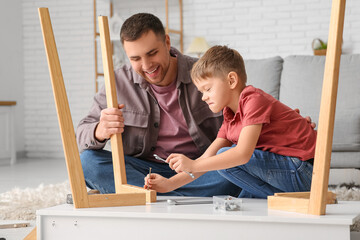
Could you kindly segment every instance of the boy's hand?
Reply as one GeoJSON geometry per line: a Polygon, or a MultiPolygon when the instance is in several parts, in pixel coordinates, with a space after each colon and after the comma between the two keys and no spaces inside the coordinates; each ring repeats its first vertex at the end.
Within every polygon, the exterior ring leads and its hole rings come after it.
{"type": "MultiPolygon", "coordinates": [[[[310,116],[306,116],[305,118],[310,124],[313,129],[315,129],[316,125],[316,123],[312,122],[311,117],[310,116]]],[[[300,114],[300,111],[298,108],[297,108],[293,110],[299,114],[300,114]]]]}
{"type": "Polygon", "coordinates": [[[170,180],[160,175],[155,173],[151,173],[150,175],[148,174],[144,179],[144,187],[146,190],[149,185],[149,189],[155,190],[156,191],[160,193],[164,193],[169,192],[173,190],[170,180]],[[150,177],[151,174],[151,179],[150,177]]]}
{"type": "Polygon", "coordinates": [[[169,163],[169,167],[179,173],[183,171],[192,172],[194,172],[194,163],[196,162],[188,158],[182,154],[172,154],[167,158],[166,162],[169,163]]]}

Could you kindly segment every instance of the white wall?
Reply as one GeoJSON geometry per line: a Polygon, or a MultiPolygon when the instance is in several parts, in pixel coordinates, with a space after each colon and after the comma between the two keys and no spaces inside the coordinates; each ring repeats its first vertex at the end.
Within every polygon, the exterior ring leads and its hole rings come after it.
{"type": "Polygon", "coordinates": [[[46,6],[49,10],[61,65],[66,89],[73,121],[75,127],[80,120],[89,110],[95,90],[94,80],[93,7],[92,1],[86,0],[52,0],[48,1],[30,0],[23,0],[22,5],[23,9],[24,49],[25,106],[25,147],[28,157],[41,158],[63,157],[63,152],[56,112],[43,42],[37,8],[46,6]]]}
{"type": "Polygon", "coordinates": [[[15,0],[11,1],[0,1],[0,27],[1,31],[0,44],[0,101],[16,101],[17,103],[15,110],[16,146],[16,150],[19,152],[25,150],[23,134],[24,136],[24,90],[23,67],[22,29],[22,13],[21,0],[15,0]]]}
{"type": "MultiPolygon", "coordinates": [[[[36,8],[41,6],[49,7],[71,109],[74,125],[88,112],[94,91],[93,8],[92,1],[88,0],[23,0],[23,25],[25,97],[25,147],[29,157],[56,157],[63,156],[58,124],[55,109],[37,12],[36,8]]],[[[291,54],[312,54],[311,43],[313,39],[319,37],[326,40],[329,24],[331,1],[327,0],[183,0],[184,40],[184,50],[188,47],[194,36],[205,36],[210,45],[219,44],[226,44],[238,50],[246,58],[260,58],[279,55],[284,57],[291,54]]],[[[345,19],[343,53],[360,53],[360,0],[348,0],[345,19]]],[[[137,12],[150,12],[156,14],[165,23],[165,1],[151,0],[142,0],[122,1],[118,0],[114,5],[114,9],[124,19],[137,12]]],[[[170,24],[172,28],[179,28],[177,0],[170,0],[170,24]]],[[[108,2],[98,0],[98,14],[108,15],[108,2]]],[[[176,36],[172,36],[174,45],[178,47],[178,40],[176,36]]]]}
{"type": "MultiPolygon", "coordinates": [[[[223,44],[236,49],[246,58],[260,58],[279,55],[284,57],[291,54],[312,55],[311,43],[314,38],[320,38],[327,41],[331,7],[331,0],[183,0],[184,42],[185,51],[195,36],[204,36],[210,45],[223,44]]],[[[343,49],[345,53],[360,53],[360,0],[347,0],[344,29],[344,38],[343,49]]],[[[156,14],[165,24],[165,6],[156,0],[149,0],[145,2],[141,0],[134,0],[130,1],[118,1],[115,5],[115,11],[125,18],[137,12],[150,12],[156,14]]],[[[178,0],[170,0],[170,26],[176,29],[179,25],[178,16],[178,0]]]]}

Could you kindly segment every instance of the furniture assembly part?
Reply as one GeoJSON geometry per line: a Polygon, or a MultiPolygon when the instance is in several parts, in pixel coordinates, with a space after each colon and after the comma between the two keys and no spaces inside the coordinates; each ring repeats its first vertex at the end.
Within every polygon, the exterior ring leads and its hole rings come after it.
{"type": "MultiPolygon", "coordinates": [[[[39,8],[39,14],[49,68],[58,117],[68,173],[75,208],[102,207],[146,204],[146,193],[155,194],[147,190],[135,187],[132,188],[126,185],[122,188],[118,188],[116,194],[108,194],[88,195],[78,149],[77,145],[68,102],[56,46],[49,13],[48,8],[39,8]]],[[[121,172],[119,164],[114,164],[116,168],[115,175],[121,172]]],[[[122,152],[122,145],[116,145],[117,152],[122,152]]],[[[108,81],[114,81],[108,74],[107,76],[108,81]]],[[[102,53],[107,57],[108,51],[102,53]]],[[[112,65],[108,61],[106,66],[112,65]]],[[[108,67],[104,70],[110,72],[108,67]]],[[[120,179],[115,177],[116,182],[120,179]]],[[[105,36],[104,39],[109,38],[109,36],[105,36]]],[[[116,183],[116,185],[121,185],[121,183],[116,183]]],[[[111,99],[112,96],[107,96],[111,99]]],[[[153,200],[150,196],[149,199],[153,200]]]]}
{"type": "Polygon", "coordinates": [[[326,212],[328,184],[329,180],[330,166],[334,125],[336,103],[338,84],[342,37],[345,11],[345,0],[333,0],[331,13],[329,34],[328,47],[326,59],[320,109],[319,122],[315,153],[313,173],[310,195],[309,198],[294,197],[292,192],[290,197],[285,194],[272,196],[268,196],[268,205],[269,209],[274,209],[319,215],[324,215],[326,212]]]}

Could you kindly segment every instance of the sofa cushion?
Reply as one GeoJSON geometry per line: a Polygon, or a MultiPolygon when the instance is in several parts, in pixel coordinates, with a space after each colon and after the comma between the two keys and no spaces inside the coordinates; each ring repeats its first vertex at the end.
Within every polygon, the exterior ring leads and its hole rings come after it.
{"type": "MultiPolygon", "coordinates": [[[[283,69],[281,77],[280,96],[280,101],[293,108],[299,108],[302,116],[311,116],[314,121],[318,123],[324,69],[325,61],[325,57],[321,56],[289,56],[284,59],[283,69]]],[[[335,120],[334,136],[333,141],[333,151],[360,151],[360,54],[352,55],[342,55],[341,60],[335,120]]]]}
{"type": "Polygon", "coordinates": [[[332,152],[331,157],[331,168],[360,168],[360,153],[359,151],[355,152],[340,152],[336,151],[338,152],[332,152]]]}
{"type": "Polygon", "coordinates": [[[271,95],[277,99],[279,99],[279,95],[280,79],[282,69],[283,59],[277,55],[276,57],[254,60],[256,59],[250,60],[245,60],[245,64],[247,75],[247,85],[253,85],[253,86],[261,89],[267,93],[271,95]]]}

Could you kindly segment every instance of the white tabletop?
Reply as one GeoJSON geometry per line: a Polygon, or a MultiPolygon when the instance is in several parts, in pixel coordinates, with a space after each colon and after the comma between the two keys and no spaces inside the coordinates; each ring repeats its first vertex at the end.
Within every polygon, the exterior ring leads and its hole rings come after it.
{"type": "Polygon", "coordinates": [[[245,221],[250,222],[268,222],[305,223],[309,224],[313,223],[320,224],[325,224],[350,225],[360,218],[360,201],[341,201],[337,204],[327,205],[326,215],[322,216],[318,216],[267,209],[267,200],[259,199],[243,199],[242,207],[242,211],[224,212],[214,210],[212,204],[176,205],[169,205],[166,199],[173,199],[181,201],[191,201],[196,200],[200,201],[209,200],[213,198],[166,197],[158,196],[157,202],[144,205],[136,206],[108,207],[104,208],[91,208],[75,209],[73,205],[66,204],[39,210],[37,211],[37,215],[46,216],[65,216],[110,217],[166,219],[195,219],[200,220],[204,219],[209,220],[245,221]]]}

